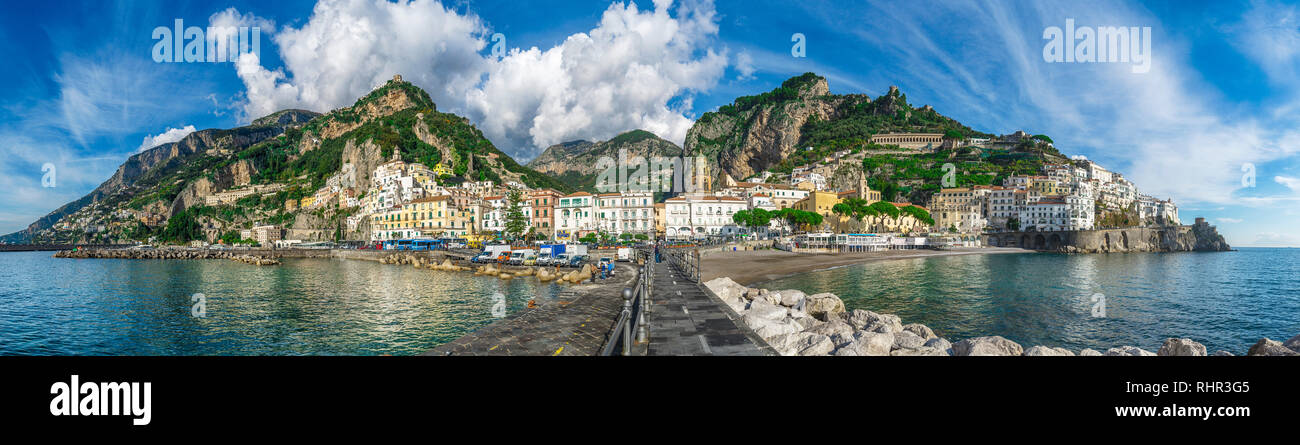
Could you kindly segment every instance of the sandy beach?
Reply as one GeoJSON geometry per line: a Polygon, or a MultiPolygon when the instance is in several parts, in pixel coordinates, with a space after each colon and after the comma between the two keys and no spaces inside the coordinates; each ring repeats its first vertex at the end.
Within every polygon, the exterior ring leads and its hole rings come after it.
{"type": "Polygon", "coordinates": [[[994,247],[978,248],[971,247],[948,250],[894,250],[875,252],[832,254],[793,253],[779,250],[738,251],[734,252],[718,252],[705,255],[701,260],[701,264],[704,282],[719,277],[729,277],[736,282],[747,286],[800,273],[860,263],[930,257],[981,254],[1013,254],[1034,253],[1034,251],[1017,248],[998,248],[994,247]]]}

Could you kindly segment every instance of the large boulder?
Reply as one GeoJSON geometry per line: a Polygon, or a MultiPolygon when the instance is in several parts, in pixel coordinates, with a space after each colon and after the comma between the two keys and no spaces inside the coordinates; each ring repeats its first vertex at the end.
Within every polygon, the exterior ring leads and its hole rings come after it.
{"type": "Polygon", "coordinates": [[[788,314],[788,309],[782,306],[772,304],[762,299],[756,299],[750,303],[746,315],[750,314],[769,319],[780,319],[787,318],[788,314]]]}
{"type": "Polygon", "coordinates": [[[1090,348],[1086,348],[1080,351],[1079,356],[1102,356],[1105,355],[1096,350],[1090,348]]]}
{"type": "Polygon", "coordinates": [[[893,343],[893,333],[881,333],[860,331],[854,334],[854,340],[836,350],[835,356],[889,356],[893,343]]]}
{"type": "Polygon", "coordinates": [[[913,332],[909,331],[900,331],[895,334],[892,349],[916,349],[924,347],[926,339],[925,339],[913,332]]]}
{"type": "Polygon", "coordinates": [[[1039,346],[1034,346],[1026,350],[1023,354],[1025,356],[1076,356],[1073,352],[1067,349],[1058,347],[1049,347],[1038,345],[1039,346]]]}
{"type": "Polygon", "coordinates": [[[1300,354],[1286,347],[1280,342],[1272,340],[1267,338],[1263,338],[1250,348],[1247,354],[1249,356],[1296,356],[1300,354]]]}
{"type": "Polygon", "coordinates": [[[1161,347],[1157,352],[1157,356],[1207,356],[1207,348],[1203,345],[1190,339],[1184,338],[1169,338],[1164,341],[1161,347]]]}
{"type": "Polygon", "coordinates": [[[1295,352],[1300,353],[1300,335],[1297,335],[1283,342],[1283,346],[1295,352]]]}
{"type": "Polygon", "coordinates": [[[805,332],[798,332],[779,335],[771,339],[768,343],[783,356],[824,356],[830,354],[835,348],[828,336],[805,332]]]}
{"type": "Polygon", "coordinates": [[[808,296],[804,300],[804,306],[803,310],[812,316],[822,320],[829,320],[830,317],[845,312],[845,307],[843,301],[832,293],[820,293],[808,296]]]}
{"type": "Polygon", "coordinates": [[[805,316],[799,317],[795,317],[792,313],[792,318],[794,321],[800,328],[799,330],[802,331],[809,329],[816,325],[817,323],[821,323],[820,321],[812,317],[805,316]]]}
{"type": "Polygon", "coordinates": [[[830,336],[832,343],[838,348],[842,347],[852,342],[856,339],[855,332],[852,331],[846,334],[844,333],[837,333],[830,336]]]}
{"type": "Polygon", "coordinates": [[[949,356],[948,351],[935,348],[927,347],[923,347],[917,348],[910,348],[898,349],[891,351],[890,356],[949,356]]]}
{"type": "Polygon", "coordinates": [[[1224,350],[1219,350],[1212,354],[1214,356],[1219,356],[1230,357],[1234,356],[1234,354],[1228,351],[1224,350]]]}
{"type": "Polygon", "coordinates": [[[797,307],[807,296],[805,293],[796,289],[789,289],[785,290],[782,290],[778,292],[780,299],[780,304],[787,307],[797,307]]]}
{"type": "Polygon", "coordinates": [[[770,292],[766,289],[756,289],[750,288],[746,294],[746,298],[756,301],[763,301],[766,303],[774,305],[781,305],[781,297],[779,293],[770,292]]]}
{"type": "Polygon", "coordinates": [[[742,321],[758,335],[766,340],[784,334],[788,334],[798,332],[802,330],[800,326],[792,320],[786,319],[774,319],[764,317],[751,311],[742,316],[742,321]]]}
{"type": "Polygon", "coordinates": [[[720,277],[703,283],[712,292],[725,302],[737,301],[742,299],[745,291],[745,287],[737,283],[728,277],[720,277]]]}
{"type": "Polygon", "coordinates": [[[916,334],[925,340],[929,340],[937,337],[933,331],[928,327],[922,324],[916,323],[910,323],[902,326],[902,330],[911,332],[916,334]]]}
{"type": "Polygon", "coordinates": [[[1018,344],[1013,341],[1004,338],[1000,336],[987,336],[962,340],[952,345],[953,356],[1019,356],[1023,354],[1023,348],[1018,344]]]}
{"type": "Polygon", "coordinates": [[[943,338],[938,337],[927,340],[923,346],[934,348],[943,351],[945,351],[947,355],[952,355],[951,349],[952,345],[949,341],[943,338]]]}
{"type": "Polygon", "coordinates": [[[793,355],[804,356],[825,356],[830,354],[836,348],[828,336],[818,334],[804,333],[809,335],[803,336],[799,341],[794,344],[793,355]]]}
{"type": "MultiPolygon", "coordinates": [[[[735,300],[724,300],[725,304],[738,314],[742,313],[747,310],[747,305],[744,299],[737,299],[735,300]]],[[[540,274],[538,279],[543,279],[543,282],[548,281],[548,279],[544,279],[540,274]]]]}
{"type": "Polygon", "coordinates": [[[898,316],[889,314],[879,314],[871,311],[859,309],[856,309],[850,313],[844,315],[844,319],[857,330],[862,330],[876,332],[882,332],[897,333],[903,331],[901,320],[898,316]]]}
{"type": "Polygon", "coordinates": [[[1106,356],[1156,356],[1156,354],[1134,346],[1120,346],[1122,347],[1110,348],[1103,354],[1106,356]]]}
{"type": "Polygon", "coordinates": [[[838,335],[842,337],[847,336],[851,337],[855,332],[852,326],[838,319],[832,319],[831,321],[825,322],[817,322],[810,328],[805,330],[804,332],[814,333],[824,335],[830,337],[838,335]]]}

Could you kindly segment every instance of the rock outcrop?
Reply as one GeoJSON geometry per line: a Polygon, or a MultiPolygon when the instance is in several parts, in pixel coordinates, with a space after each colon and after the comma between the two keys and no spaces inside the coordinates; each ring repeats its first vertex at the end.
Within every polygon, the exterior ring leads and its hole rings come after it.
{"type": "Polygon", "coordinates": [[[1205,346],[1190,339],[1184,338],[1181,339],[1171,338],[1165,341],[1157,353],[1158,356],[1207,356],[1207,350],[1205,346]]]}
{"type": "MultiPolygon", "coordinates": [[[[860,309],[845,312],[843,301],[833,294],[825,293],[806,295],[802,291],[790,289],[778,291],[746,287],[725,276],[704,283],[705,287],[740,315],[740,322],[751,329],[781,355],[795,356],[818,355],[853,356],[1076,356],[1074,352],[1065,348],[1038,345],[1026,348],[1015,342],[1000,336],[986,336],[963,339],[954,343],[940,336],[927,326],[917,323],[903,324],[899,316],[860,309]]],[[[1103,352],[1088,348],[1082,349],[1077,356],[1206,356],[1206,346],[1189,338],[1167,338],[1156,353],[1134,346],[1122,346],[1110,348],[1103,352]]],[[[1246,355],[1300,356],[1300,334],[1283,343],[1263,338],[1246,355]]],[[[1232,356],[1227,351],[1217,351],[1214,356],[1232,356]]]]}

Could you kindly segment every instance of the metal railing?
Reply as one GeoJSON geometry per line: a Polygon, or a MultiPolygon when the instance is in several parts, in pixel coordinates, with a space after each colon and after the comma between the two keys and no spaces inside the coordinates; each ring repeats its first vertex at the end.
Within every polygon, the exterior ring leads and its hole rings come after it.
{"type": "Polygon", "coordinates": [[[698,249],[676,249],[666,252],[670,265],[680,273],[688,277],[694,282],[699,283],[701,278],[700,269],[700,255],[698,249]]]}
{"type": "Polygon", "coordinates": [[[652,255],[647,251],[638,249],[638,256],[644,260],[637,278],[632,287],[623,288],[622,294],[624,301],[623,308],[606,340],[601,352],[602,356],[620,355],[625,356],[631,355],[634,343],[646,343],[648,336],[648,325],[646,312],[650,309],[648,301],[651,293],[651,284],[654,272],[652,255]]]}

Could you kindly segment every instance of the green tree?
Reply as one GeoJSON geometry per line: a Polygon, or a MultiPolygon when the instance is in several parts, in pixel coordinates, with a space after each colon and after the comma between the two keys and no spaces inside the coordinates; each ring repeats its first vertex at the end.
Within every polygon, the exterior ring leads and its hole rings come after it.
{"type": "Polygon", "coordinates": [[[740,210],[733,214],[732,220],[735,224],[746,227],[750,225],[750,219],[751,215],[749,210],[740,210]]]}
{"type": "Polygon", "coordinates": [[[514,239],[525,235],[529,225],[529,218],[524,213],[522,208],[523,194],[517,190],[512,190],[508,195],[509,206],[506,215],[506,220],[504,230],[507,238],[514,239]]]}

